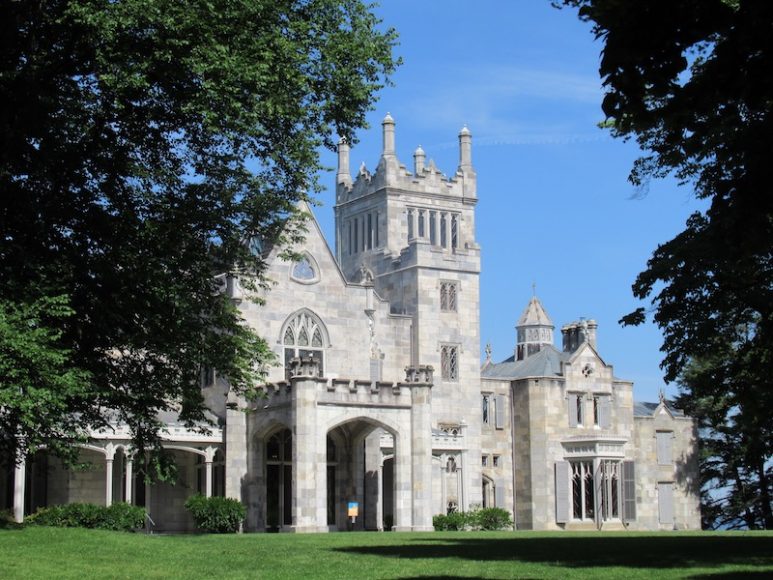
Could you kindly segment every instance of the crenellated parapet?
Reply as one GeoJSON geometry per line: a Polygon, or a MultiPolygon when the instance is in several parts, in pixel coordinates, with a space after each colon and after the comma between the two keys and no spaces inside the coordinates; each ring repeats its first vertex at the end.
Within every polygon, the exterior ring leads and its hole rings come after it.
{"type": "Polygon", "coordinates": [[[432,388],[434,367],[428,365],[406,366],[406,376],[404,382],[375,381],[368,379],[346,378],[326,378],[317,376],[317,364],[313,359],[294,359],[295,367],[300,373],[293,375],[290,380],[264,385],[262,391],[263,396],[253,409],[258,412],[290,406],[299,389],[313,389],[313,398],[318,404],[325,405],[359,406],[366,407],[391,407],[410,408],[413,400],[412,391],[419,387],[432,388]]]}
{"type": "Polygon", "coordinates": [[[358,170],[353,179],[350,173],[350,147],[344,139],[339,142],[338,153],[337,188],[337,205],[368,196],[386,188],[427,195],[434,195],[453,198],[473,204],[476,200],[476,175],[472,165],[472,138],[470,130],[466,126],[459,132],[459,165],[455,172],[449,176],[441,172],[432,159],[426,162],[426,154],[420,145],[415,151],[412,171],[398,159],[395,148],[395,121],[388,113],[382,122],[383,142],[382,154],[375,171],[371,173],[363,164],[358,170]]]}

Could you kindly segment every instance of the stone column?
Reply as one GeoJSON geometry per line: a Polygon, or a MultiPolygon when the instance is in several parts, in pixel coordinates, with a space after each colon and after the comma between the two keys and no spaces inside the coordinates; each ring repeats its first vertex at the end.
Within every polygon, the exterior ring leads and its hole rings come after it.
{"type": "Polygon", "coordinates": [[[105,505],[108,507],[112,505],[113,497],[113,457],[106,457],[106,478],[105,501],[105,505]]]}
{"type": "Polygon", "coordinates": [[[247,429],[247,415],[242,408],[243,402],[232,391],[227,394],[226,413],[226,423],[224,431],[225,496],[231,498],[243,501],[242,484],[247,475],[247,456],[248,452],[247,429]]]}
{"type": "Polygon", "coordinates": [[[311,531],[326,532],[329,530],[329,526],[334,525],[335,521],[329,522],[327,518],[327,445],[326,434],[323,434],[316,438],[315,445],[316,449],[315,452],[317,458],[316,465],[316,516],[315,520],[316,529],[311,531]]]}
{"type": "Polygon", "coordinates": [[[133,462],[128,456],[125,450],[124,455],[126,458],[125,485],[125,501],[128,505],[132,503],[133,496],[132,492],[133,474],[133,462]]]}
{"type": "Polygon", "coordinates": [[[447,463],[447,457],[445,454],[441,456],[441,463],[439,471],[439,475],[441,483],[441,509],[440,513],[444,515],[447,511],[448,500],[446,467],[447,463]]]}
{"type": "Polygon", "coordinates": [[[365,481],[365,465],[366,457],[364,443],[364,439],[358,438],[353,440],[352,459],[352,472],[354,483],[354,501],[358,502],[359,510],[359,514],[355,521],[353,529],[361,531],[365,529],[364,523],[366,510],[365,481]]]}
{"type": "Polygon", "coordinates": [[[382,490],[382,485],[380,479],[381,454],[380,443],[381,430],[376,428],[365,440],[365,488],[364,507],[364,523],[365,529],[372,530],[376,530],[382,527],[381,507],[380,497],[382,490]]]}
{"type": "Polygon", "coordinates": [[[15,466],[14,477],[14,485],[13,508],[15,521],[19,523],[23,522],[24,516],[25,485],[26,483],[26,460],[22,460],[15,466]]]}
{"type": "Polygon", "coordinates": [[[412,469],[412,531],[432,531],[432,466],[431,409],[431,383],[416,383],[411,385],[412,404],[411,411],[411,429],[412,447],[411,451],[412,469]]]}
{"type": "Polygon", "coordinates": [[[459,507],[460,511],[469,511],[470,507],[468,504],[469,499],[468,496],[468,492],[470,484],[470,476],[467,464],[467,450],[462,450],[460,454],[461,472],[459,480],[459,507]]]}
{"type": "Polygon", "coordinates": [[[212,497],[213,480],[212,482],[213,469],[212,468],[213,464],[211,459],[207,459],[205,462],[205,491],[206,497],[212,497]]]}
{"type": "Polygon", "coordinates": [[[408,429],[402,435],[394,434],[394,468],[393,475],[394,483],[393,506],[393,531],[411,531],[412,523],[412,493],[411,472],[412,462],[411,445],[412,441],[408,429]]]}
{"type": "Polygon", "coordinates": [[[318,439],[325,440],[325,434],[318,434],[316,430],[316,362],[312,360],[303,360],[300,366],[300,374],[292,378],[292,414],[293,436],[292,447],[293,451],[292,464],[293,479],[292,492],[292,522],[291,531],[298,533],[317,532],[324,528],[323,523],[318,521],[317,500],[317,487],[318,463],[326,463],[326,458],[318,456],[318,439]]]}
{"type": "Polygon", "coordinates": [[[377,531],[384,531],[383,522],[384,522],[383,509],[384,488],[383,477],[383,463],[380,463],[378,467],[378,484],[379,496],[377,499],[376,509],[377,531]]]}

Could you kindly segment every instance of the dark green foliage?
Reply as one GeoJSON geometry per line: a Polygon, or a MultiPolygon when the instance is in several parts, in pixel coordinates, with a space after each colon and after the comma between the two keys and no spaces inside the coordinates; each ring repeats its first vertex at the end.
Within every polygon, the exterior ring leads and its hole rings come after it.
{"type": "MultiPolygon", "coordinates": [[[[179,412],[181,421],[192,427],[206,423],[199,380],[202,367],[216,368],[234,391],[252,398],[271,352],[265,342],[245,326],[220,286],[226,274],[247,273],[261,285],[262,256],[250,253],[248,240],[262,239],[264,249],[296,239],[303,231],[297,203],[318,189],[319,147],[332,147],[338,134],[352,141],[395,64],[391,55],[395,33],[381,29],[366,5],[356,0],[304,0],[299,2],[207,0],[172,2],[164,0],[46,0],[0,3],[0,251],[0,313],[11,322],[0,319],[0,410],[0,454],[20,457],[44,444],[54,452],[108,422],[108,414],[132,428],[137,456],[159,451],[158,412],[179,412]],[[26,360],[18,347],[26,342],[34,348],[26,360]]],[[[159,455],[152,455],[148,476],[158,474],[159,455]]]]}
{"type": "Polygon", "coordinates": [[[433,525],[436,531],[458,531],[465,530],[498,531],[508,529],[512,529],[513,523],[510,513],[504,509],[495,507],[493,508],[486,508],[476,509],[469,512],[461,512],[457,511],[444,515],[440,514],[433,517],[433,525]]]}
{"type": "Polygon", "coordinates": [[[492,508],[484,508],[472,512],[474,523],[474,528],[484,531],[496,531],[508,529],[512,529],[513,523],[511,515],[507,510],[500,508],[494,507],[492,508]]]}
{"type": "MultiPolygon", "coordinates": [[[[652,300],[654,320],[662,330],[665,380],[681,382],[680,406],[700,421],[704,443],[704,478],[709,486],[731,486],[726,501],[706,505],[706,513],[719,516],[711,525],[729,525],[742,519],[746,526],[773,529],[773,412],[772,364],[773,358],[773,175],[769,143],[773,127],[773,3],[754,0],[686,0],[626,3],[613,0],[566,0],[562,3],[578,7],[581,18],[592,23],[595,34],[604,41],[600,70],[606,92],[602,107],[612,132],[623,139],[635,138],[646,154],[634,164],[630,179],[644,193],[649,179],[671,174],[694,187],[695,195],[709,203],[708,210],[691,215],[682,234],[658,247],[633,285],[634,296],[652,300]]],[[[647,316],[643,307],[621,319],[624,324],[641,324],[647,316]]]]}
{"type": "Polygon", "coordinates": [[[0,299],[0,451],[17,448],[17,441],[23,441],[21,453],[26,449],[33,450],[46,443],[49,451],[66,457],[75,451],[72,443],[86,440],[81,429],[80,418],[72,413],[71,409],[90,392],[88,374],[74,365],[70,350],[62,346],[62,326],[74,313],[64,297],[42,297],[29,304],[0,299]]]}
{"type": "Polygon", "coordinates": [[[469,519],[468,514],[464,512],[455,511],[445,515],[441,514],[433,516],[433,526],[436,531],[458,531],[467,529],[469,519]]]}
{"type": "Polygon", "coordinates": [[[76,527],[122,531],[134,531],[142,528],[145,524],[146,513],[144,508],[120,502],[107,507],[90,504],[77,503],[41,508],[35,513],[25,518],[25,524],[58,527],[76,527]]]}
{"type": "Polygon", "coordinates": [[[206,497],[202,495],[193,495],[186,501],[185,507],[191,514],[198,529],[206,533],[235,533],[239,531],[246,514],[246,509],[242,503],[235,499],[222,497],[206,497]]]}

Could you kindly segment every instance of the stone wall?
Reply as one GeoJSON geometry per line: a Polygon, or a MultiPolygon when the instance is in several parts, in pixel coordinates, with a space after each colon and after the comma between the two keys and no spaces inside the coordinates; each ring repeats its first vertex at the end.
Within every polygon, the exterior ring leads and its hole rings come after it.
{"type": "Polygon", "coordinates": [[[635,439],[637,474],[637,521],[631,526],[637,529],[700,529],[700,506],[699,501],[700,483],[698,467],[698,448],[695,422],[689,417],[675,417],[661,404],[651,417],[635,417],[635,439]],[[658,432],[666,434],[671,443],[671,461],[666,457],[659,465],[658,448],[658,432]],[[660,513],[662,500],[659,496],[665,488],[660,484],[672,484],[672,518],[666,513],[660,513]]]}

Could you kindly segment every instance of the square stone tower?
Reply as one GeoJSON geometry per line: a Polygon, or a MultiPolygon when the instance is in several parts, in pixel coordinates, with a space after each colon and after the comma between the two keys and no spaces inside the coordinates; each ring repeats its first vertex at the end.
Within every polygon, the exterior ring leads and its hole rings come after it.
{"type": "MultiPolygon", "coordinates": [[[[435,386],[432,391],[432,422],[435,433],[454,429],[464,437],[464,447],[456,460],[463,482],[458,488],[465,491],[452,499],[461,510],[481,502],[480,452],[480,381],[479,294],[480,250],[475,237],[476,176],[471,159],[471,132],[464,126],[459,135],[460,159],[458,168],[450,178],[441,173],[420,146],[415,150],[412,172],[399,162],[395,148],[395,121],[388,113],[383,122],[383,150],[375,173],[370,173],[363,164],[353,181],[349,167],[349,145],[343,141],[339,144],[336,207],[336,257],[349,282],[371,282],[378,295],[389,302],[391,312],[412,317],[410,359],[405,365],[432,365],[435,369],[435,386]]],[[[436,449],[436,459],[442,450],[436,449]]]]}

